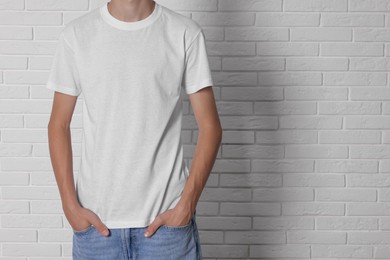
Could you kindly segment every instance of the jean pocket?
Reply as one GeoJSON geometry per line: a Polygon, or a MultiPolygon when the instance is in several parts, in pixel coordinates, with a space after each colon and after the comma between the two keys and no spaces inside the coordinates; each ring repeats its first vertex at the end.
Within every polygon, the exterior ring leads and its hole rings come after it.
{"type": "Polygon", "coordinates": [[[180,226],[175,226],[161,225],[161,227],[168,229],[184,229],[192,226],[193,220],[194,217],[192,217],[189,222],[190,223],[180,226]]]}
{"type": "Polygon", "coordinates": [[[90,226],[82,230],[74,230],[73,228],[73,233],[79,235],[85,234],[86,233],[91,230],[93,230],[91,229],[95,226],[91,225],[90,226]]]}
{"type": "Polygon", "coordinates": [[[162,228],[175,230],[178,229],[185,229],[191,226],[192,223],[190,221],[190,223],[183,226],[175,226],[161,225],[162,228]]]}

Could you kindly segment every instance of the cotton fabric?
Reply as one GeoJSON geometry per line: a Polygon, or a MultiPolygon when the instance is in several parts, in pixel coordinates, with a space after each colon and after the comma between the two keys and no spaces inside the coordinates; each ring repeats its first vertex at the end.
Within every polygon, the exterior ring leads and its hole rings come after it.
{"type": "Polygon", "coordinates": [[[82,111],[83,125],[80,166],[78,171],[75,175],[76,191],[80,204],[96,213],[109,228],[121,228],[144,227],[148,225],[161,213],[176,206],[181,196],[189,171],[184,159],[181,138],[182,108],[182,93],[192,94],[203,88],[213,85],[205,43],[205,36],[200,25],[191,19],[155,2],[154,11],[142,21],[126,22],[117,19],[109,13],[107,3],[72,21],[61,31],[45,88],[73,96],[82,96],[82,111]]]}

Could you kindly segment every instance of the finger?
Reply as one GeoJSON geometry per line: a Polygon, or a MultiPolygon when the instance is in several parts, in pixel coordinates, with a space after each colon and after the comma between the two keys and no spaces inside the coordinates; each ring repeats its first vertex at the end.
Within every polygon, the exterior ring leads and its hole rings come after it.
{"type": "Polygon", "coordinates": [[[156,218],[146,229],[144,233],[144,236],[147,237],[151,237],[155,232],[162,224],[160,219],[158,218],[156,218]]]}
{"type": "Polygon", "coordinates": [[[110,235],[109,234],[109,229],[107,227],[100,219],[96,214],[94,214],[90,217],[92,218],[91,222],[94,227],[95,225],[95,227],[101,235],[106,236],[110,235]]]}

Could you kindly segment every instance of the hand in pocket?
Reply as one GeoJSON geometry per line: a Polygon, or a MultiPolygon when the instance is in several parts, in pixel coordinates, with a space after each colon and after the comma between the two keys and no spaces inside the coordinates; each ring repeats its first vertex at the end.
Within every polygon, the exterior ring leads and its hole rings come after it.
{"type": "Polygon", "coordinates": [[[97,214],[96,214],[88,208],[84,208],[80,206],[77,207],[73,209],[64,210],[67,219],[71,226],[74,231],[82,231],[86,229],[92,225],[95,227],[102,236],[107,236],[109,235],[109,231],[105,224],[101,221],[97,214]]]}

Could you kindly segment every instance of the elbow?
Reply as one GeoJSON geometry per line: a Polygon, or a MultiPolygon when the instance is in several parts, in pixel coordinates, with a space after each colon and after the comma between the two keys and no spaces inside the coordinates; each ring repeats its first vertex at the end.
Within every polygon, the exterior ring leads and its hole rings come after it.
{"type": "Polygon", "coordinates": [[[202,133],[209,135],[212,135],[215,140],[218,140],[219,143],[221,143],[223,134],[223,130],[221,125],[219,124],[217,125],[213,125],[200,127],[199,130],[199,134],[203,134],[202,133]]]}
{"type": "Polygon", "coordinates": [[[61,121],[54,121],[50,120],[47,125],[47,130],[49,131],[58,130],[56,129],[66,130],[70,129],[70,122],[61,121]]]}
{"type": "Polygon", "coordinates": [[[217,125],[216,123],[214,127],[216,132],[217,133],[222,137],[223,131],[223,130],[220,120],[218,120],[217,125]]]}
{"type": "Polygon", "coordinates": [[[223,134],[223,130],[221,124],[218,129],[219,142],[221,145],[223,134]]]}

